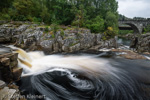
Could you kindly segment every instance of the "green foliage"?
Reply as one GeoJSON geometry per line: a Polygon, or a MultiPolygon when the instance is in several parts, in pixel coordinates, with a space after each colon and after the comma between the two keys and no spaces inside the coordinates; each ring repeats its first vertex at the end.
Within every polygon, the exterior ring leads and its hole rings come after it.
{"type": "Polygon", "coordinates": [[[62,29],[60,33],[62,37],[63,35],[64,37],[64,33],[65,34],[63,30],[62,29]]]}
{"type": "Polygon", "coordinates": [[[118,26],[118,24],[117,15],[116,15],[113,13],[109,11],[110,12],[107,12],[105,20],[106,27],[113,27],[113,28],[118,26]]]}
{"type": "MultiPolygon", "coordinates": [[[[107,29],[107,33],[108,33],[111,26],[113,33],[110,34],[116,34],[118,33],[118,24],[117,15],[116,15],[113,13],[109,11],[110,12],[107,12],[105,20],[105,25],[107,29]]],[[[112,36],[113,36],[114,35],[112,35],[112,36]]]]}
{"type": "Polygon", "coordinates": [[[118,22],[118,11],[117,13],[118,4],[116,0],[2,0],[2,2],[0,2],[0,12],[2,16],[0,18],[5,20],[9,20],[26,21],[32,21],[38,23],[43,22],[47,24],[53,24],[52,27],[54,31],[54,34],[57,30],[57,25],[53,25],[56,24],[67,25],[71,25],[71,24],[77,27],[77,28],[82,27],[86,27],[90,29],[92,30],[90,31],[97,33],[106,31],[108,27],[112,27],[114,32],[117,33],[118,29],[117,30],[118,22]]]}
{"type": "Polygon", "coordinates": [[[40,12],[41,19],[42,17],[42,22],[48,22],[48,19],[46,18],[50,17],[49,12],[48,14],[48,10],[45,5],[42,9],[41,14],[40,12]]]}
{"type": "Polygon", "coordinates": [[[95,33],[102,32],[104,31],[104,26],[105,28],[104,24],[104,20],[99,16],[97,16],[97,17],[91,20],[92,21],[88,20],[87,21],[85,24],[85,27],[90,28],[88,29],[92,29],[90,30],[95,33]]]}
{"type": "Polygon", "coordinates": [[[148,26],[144,28],[144,34],[150,32],[150,25],[148,25],[148,26]]]}
{"type": "Polygon", "coordinates": [[[133,33],[133,30],[119,30],[119,35],[125,35],[131,33],[133,33]]]}
{"type": "Polygon", "coordinates": [[[12,5],[12,2],[15,0],[1,0],[0,3],[0,12],[7,13],[8,11],[8,7],[9,9],[12,5]]]}
{"type": "Polygon", "coordinates": [[[55,34],[59,28],[60,27],[56,24],[53,24],[49,27],[51,27],[51,29],[54,33],[55,34]]]}
{"type": "Polygon", "coordinates": [[[84,9],[84,5],[83,4],[79,5],[79,10],[77,10],[75,6],[73,9],[75,12],[75,18],[72,23],[72,25],[79,27],[83,27],[84,23],[84,21],[86,14],[86,10],[84,9]]]}
{"type": "Polygon", "coordinates": [[[49,27],[47,25],[45,28],[45,29],[46,34],[49,30],[49,27]]]}
{"type": "Polygon", "coordinates": [[[36,22],[41,22],[41,18],[33,17],[33,22],[38,23],[36,22]]]}
{"type": "Polygon", "coordinates": [[[53,37],[51,38],[55,38],[55,35],[54,34],[50,35],[53,37]]]}
{"type": "Polygon", "coordinates": [[[10,16],[7,14],[2,14],[2,16],[0,16],[0,20],[10,20],[10,16]]]}
{"type": "Polygon", "coordinates": [[[15,0],[13,3],[13,5],[17,11],[17,14],[20,15],[25,15],[23,16],[31,15],[33,10],[34,4],[32,0],[15,0]]]}
{"type": "Polygon", "coordinates": [[[108,27],[106,31],[104,33],[105,38],[108,39],[112,38],[117,35],[117,34],[113,28],[112,27],[108,27]]]}

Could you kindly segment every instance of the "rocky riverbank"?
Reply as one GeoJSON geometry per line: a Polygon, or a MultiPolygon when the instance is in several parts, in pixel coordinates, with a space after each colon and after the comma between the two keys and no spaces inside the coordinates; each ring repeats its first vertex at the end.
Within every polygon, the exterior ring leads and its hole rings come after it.
{"type": "Polygon", "coordinates": [[[76,28],[69,26],[60,26],[56,31],[55,27],[56,28],[55,26],[50,26],[50,27],[43,25],[39,25],[31,23],[11,22],[10,23],[2,24],[0,27],[0,42],[3,43],[14,43],[15,46],[20,47],[28,51],[35,50],[41,50],[48,54],[52,53],[67,52],[73,52],[81,50],[85,50],[98,45],[97,49],[98,48],[109,48],[116,47],[116,41],[115,39],[105,40],[104,42],[103,35],[104,34],[95,34],[91,33],[89,29],[80,28],[76,28]]]}
{"type": "Polygon", "coordinates": [[[135,49],[138,53],[144,53],[149,54],[150,52],[150,33],[145,33],[147,34],[136,35],[138,34],[129,34],[124,37],[131,40],[131,44],[130,47],[135,49]]]}
{"type": "Polygon", "coordinates": [[[18,54],[16,53],[12,53],[10,49],[11,48],[4,48],[4,47],[2,48],[1,46],[0,51],[0,100],[26,100],[23,98],[21,99],[21,96],[19,91],[19,87],[14,84],[14,82],[19,80],[21,76],[22,72],[23,69],[19,67],[18,68],[18,63],[17,58],[18,60],[18,54]]]}

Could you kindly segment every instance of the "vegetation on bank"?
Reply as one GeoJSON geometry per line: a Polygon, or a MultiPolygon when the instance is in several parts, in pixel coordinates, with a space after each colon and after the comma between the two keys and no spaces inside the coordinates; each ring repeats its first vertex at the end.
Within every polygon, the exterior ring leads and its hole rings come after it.
{"type": "Polygon", "coordinates": [[[119,30],[118,34],[121,35],[131,34],[132,33],[133,35],[134,31],[132,30],[119,30]]]}
{"type": "Polygon", "coordinates": [[[110,31],[109,29],[111,28],[113,32],[112,36],[111,34],[107,35],[112,37],[115,36],[113,35],[118,33],[118,11],[117,13],[118,4],[116,0],[2,0],[0,3],[0,20],[4,20],[23,21],[30,21],[39,23],[43,22],[49,24],[68,25],[72,25],[78,27],[84,27],[88,28],[94,33],[101,33],[105,32],[106,34],[110,31]]]}

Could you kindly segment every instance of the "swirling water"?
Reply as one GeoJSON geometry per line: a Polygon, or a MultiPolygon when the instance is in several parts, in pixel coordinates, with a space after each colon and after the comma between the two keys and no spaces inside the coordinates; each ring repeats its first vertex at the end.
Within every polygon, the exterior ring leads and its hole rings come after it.
{"type": "Polygon", "coordinates": [[[121,58],[114,57],[104,58],[100,56],[83,54],[77,55],[46,55],[42,52],[26,52],[21,49],[17,48],[16,52],[20,53],[19,54],[19,60],[18,66],[23,67],[24,70],[21,81],[19,83],[21,92],[26,96],[28,100],[85,100],[149,100],[149,96],[143,87],[149,88],[150,78],[146,76],[148,76],[150,72],[149,66],[150,62],[146,60],[129,60],[121,58]],[[27,95],[42,95],[45,97],[41,98],[37,97],[33,98],[27,95]]]}
{"type": "Polygon", "coordinates": [[[103,52],[99,54],[94,54],[62,55],[44,55],[44,53],[40,51],[29,52],[25,52],[24,50],[15,47],[11,47],[15,52],[19,53],[18,60],[18,66],[24,68],[21,80],[17,83],[20,87],[20,90],[23,96],[24,94],[28,100],[149,100],[150,96],[150,89],[149,85],[150,81],[150,66],[149,68],[150,63],[149,60],[130,60],[122,58],[112,54],[110,56],[108,52],[103,52]]]}

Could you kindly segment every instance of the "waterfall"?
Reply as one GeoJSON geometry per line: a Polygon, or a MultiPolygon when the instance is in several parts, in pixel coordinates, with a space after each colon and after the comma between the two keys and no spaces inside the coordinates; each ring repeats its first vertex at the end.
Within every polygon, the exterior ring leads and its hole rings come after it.
{"type": "Polygon", "coordinates": [[[68,55],[44,55],[44,53],[40,51],[26,52],[25,51],[21,49],[16,47],[10,46],[13,50],[13,52],[17,52],[19,54],[18,59],[18,67],[23,67],[24,71],[21,81],[20,86],[20,90],[22,90],[29,100],[39,100],[39,97],[33,99],[27,95],[40,95],[44,96],[42,100],[148,100],[149,97],[144,94],[145,92],[141,87],[141,83],[137,80],[135,74],[132,74],[132,71],[126,67],[123,68],[117,67],[121,65],[115,61],[112,65],[110,61],[110,60],[87,55],[78,56],[68,55]]]}

